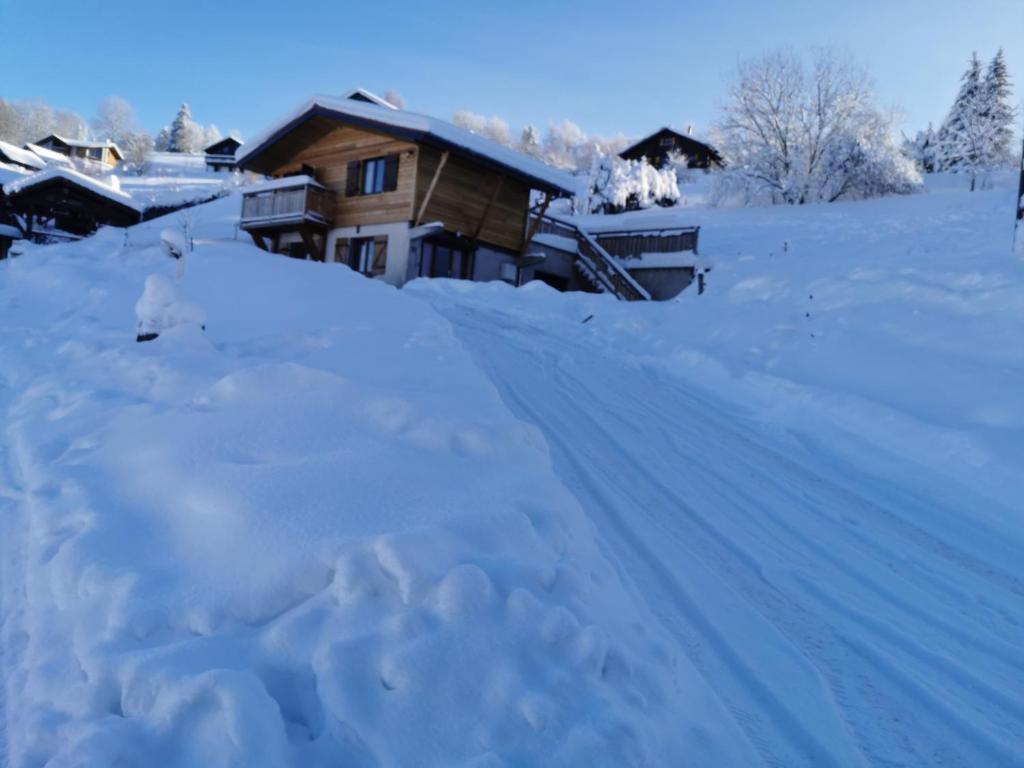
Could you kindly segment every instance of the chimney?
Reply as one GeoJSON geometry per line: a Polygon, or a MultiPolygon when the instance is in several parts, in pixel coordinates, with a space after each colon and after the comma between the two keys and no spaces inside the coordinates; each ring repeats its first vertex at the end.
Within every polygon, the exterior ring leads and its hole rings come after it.
{"type": "Polygon", "coordinates": [[[693,132],[693,125],[691,124],[687,124],[687,128],[686,131],[688,136],[692,136],[693,132]]]}

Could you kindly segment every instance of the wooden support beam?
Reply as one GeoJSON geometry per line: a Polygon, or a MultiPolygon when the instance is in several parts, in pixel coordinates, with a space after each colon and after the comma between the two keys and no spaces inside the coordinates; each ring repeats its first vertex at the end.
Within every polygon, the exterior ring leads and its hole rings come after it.
{"type": "Polygon", "coordinates": [[[476,243],[490,213],[494,203],[502,188],[505,180],[505,176],[499,176],[498,180],[489,197],[484,210],[471,237],[472,243],[476,243]]]}
{"type": "Polygon", "coordinates": [[[248,231],[255,245],[262,250],[267,251],[269,250],[265,241],[263,237],[254,231],[248,231]]]}
{"type": "Polygon", "coordinates": [[[303,242],[310,254],[312,259],[316,261],[324,261],[324,254],[320,246],[317,245],[314,233],[307,227],[301,227],[300,232],[303,242]]]}
{"type": "Polygon", "coordinates": [[[449,157],[449,151],[445,150],[442,154],[437,168],[428,187],[427,191],[414,220],[414,226],[419,226],[424,215],[441,173],[449,157]]]}
{"type": "Polygon", "coordinates": [[[520,252],[520,256],[525,256],[530,243],[535,235],[545,214],[547,209],[554,198],[553,194],[545,191],[545,195],[539,211],[535,218],[529,223],[522,247],[520,252]]]}

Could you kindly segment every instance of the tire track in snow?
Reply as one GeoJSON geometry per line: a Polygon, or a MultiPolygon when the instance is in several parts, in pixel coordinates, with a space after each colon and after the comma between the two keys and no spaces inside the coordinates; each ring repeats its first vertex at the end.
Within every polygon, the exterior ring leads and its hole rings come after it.
{"type": "MultiPolygon", "coordinates": [[[[518,329],[523,320],[504,314],[441,306],[511,405],[545,432],[558,460],[570,465],[564,477],[592,515],[598,510],[615,532],[635,554],[624,556],[636,581],[660,581],[664,593],[673,595],[689,627],[680,628],[680,617],[650,606],[679,638],[704,675],[722,691],[723,676],[735,678],[721,696],[769,764],[778,760],[780,736],[799,752],[801,739],[793,730],[775,735],[758,709],[769,701],[736,669],[714,608],[707,615],[679,583],[678,573],[657,554],[672,539],[684,557],[678,571],[693,570],[697,563],[719,576],[747,601],[747,609],[767,621],[815,664],[830,685],[867,759],[874,764],[930,765],[939,753],[948,765],[1019,764],[1016,754],[990,732],[994,721],[1017,733],[1020,711],[1011,695],[965,665],[1020,655],[1020,646],[994,633],[1007,627],[990,621],[984,638],[959,630],[951,620],[935,617],[904,594],[909,585],[931,601],[949,577],[991,590],[987,602],[997,606],[1018,592],[1019,580],[984,563],[862,492],[863,475],[844,484],[788,457],[770,437],[718,415],[716,407],[673,382],[659,380],[608,358],[607,353],[555,337],[536,328],[518,329]],[[808,574],[856,595],[866,609],[886,609],[899,630],[831,611],[807,587],[808,574]],[[588,446],[613,444],[624,435],[659,438],[705,478],[672,476],[667,457],[648,449],[642,461],[625,451],[594,452],[588,446]],[[954,668],[922,644],[922,624],[946,643],[946,652],[968,645],[975,655],[954,668]],[[878,533],[890,535],[915,558],[910,572],[870,575],[897,554],[878,540],[878,533]],[[615,371],[615,381],[574,376],[572,362],[588,355],[607,358],[601,364],[615,371]],[[627,476],[636,491],[662,502],[642,504],[601,483],[601,475],[627,476]],[[691,485],[699,488],[712,512],[733,525],[732,531],[694,510],[692,493],[678,493],[691,485]],[[981,717],[966,720],[940,701],[943,694],[969,698],[981,717]],[[662,541],[654,542],[618,510],[627,509],[659,527],[662,541]],[[517,362],[489,353],[498,333],[517,352],[517,362]],[[854,527],[843,522],[850,509],[867,517],[854,527]],[[915,684],[921,677],[941,679],[942,689],[915,684]],[[701,642],[710,637],[720,659],[716,664],[701,642]],[[756,485],[764,500],[736,482],[739,476],[756,485]],[[759,557],[729,539],[750,541],[752,535],[759,557]],[[902,676],[893,676],[884,663],[888,658],[902,676]],[[591,438],[581,445],[581,425],[591,438]],[[730,471],[720,469],[727,451],[730,471]],[[840,556],[828,548],[842,543],[840,556]],[[691,418],[675,418],[676,409],[691,418]]],[[[944,589],[942,606],[992,614],[988,605],[954,604],[958,592],[944,589]]],[[[903,500],[913,495],[894,487],[894,497],[903,500]]]]}

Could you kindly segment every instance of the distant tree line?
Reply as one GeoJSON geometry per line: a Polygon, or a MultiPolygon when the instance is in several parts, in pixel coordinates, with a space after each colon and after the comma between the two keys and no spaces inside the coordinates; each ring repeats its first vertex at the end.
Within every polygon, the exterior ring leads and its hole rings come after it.
{"type": "Polygon", "coordinates": [[[51,134],[56,134],[71,140],[109,140],[115,142],[124,154],[127,166],[141,167],[149,153],[155,149],[159,151],[192,153],[201,152],[205,147],[222,137],[215,125],[204,126],[193,121],[188,104],[182,104],[171,124],[160,131],[155,139],[140,125],[135,111],[129,102],[119,96],[111,96],[102,100],[97,108],[95,117],[90,121],[72,111],[54,108],[42,101],[23,101],[11,102],[0,98],[0,140],[20,146],[28,142],[35,142],[51,134]]]}
{"type": "Polygon", "coordinates": [[[979,177],[989,171],[1012,164],[1014,160],[1013,131],[1015,112],[1009,102],[1011,91],[1009,74],[1001,48],[984,69],[975,52],[962,78],[960,88],[948,115],[936,132],[931,125],[906,143],[906,151],[923,171],[928,173],[942,171],[965,173],[969,176],[971,190],[976,188],[979,177]]]}

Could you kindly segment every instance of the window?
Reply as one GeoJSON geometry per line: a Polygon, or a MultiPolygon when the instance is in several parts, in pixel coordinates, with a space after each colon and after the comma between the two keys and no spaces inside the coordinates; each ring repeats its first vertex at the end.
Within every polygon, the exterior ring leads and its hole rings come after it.
{"type": "Polygon", "coordinates": [[[87,148],[86,152],[86,156],[90,159],[97,160],[102,160],[102,148],[87,148]]]}
{"type": "Polygon", "coordinates": [[[361,194],[365,195],[379,193],[384,191],[384,182],[385,158],[375,158],[365,161],[362,166],[362,173],[361,194]]]}
{"type": "Polygon", "coordinates": [[[666,148],[670,148],[675,145],[675,141],[674,137],[662,137],[659,143],[661,147],[666,148]]]}
{"type": "Polygon", "coordinates": [[[351,268],[356,271],[369,276],[379,276],[385,274],[387,255],[387,238],[382,236],[364,238],[342,239],[337,240],[335,248],[335,262],[347,264],[351,268]]]}
{"type": "Polygon", "coordinates": [[[419,276],[426,277],[443,277],[459,279],[470,279],[472,275],[472,258],[469,250],[458,246],[454,247],[440,243],[425,241],[422,246],[419,276]]]}
{"type": "Polygon", "coordinates": [[[346,197],[368,195],[397,190],[399,159],[398,153],[385,156],[351,161],[347,165],[346,197]]]}

